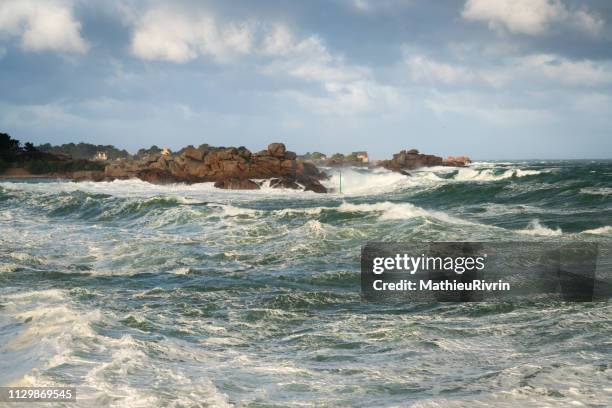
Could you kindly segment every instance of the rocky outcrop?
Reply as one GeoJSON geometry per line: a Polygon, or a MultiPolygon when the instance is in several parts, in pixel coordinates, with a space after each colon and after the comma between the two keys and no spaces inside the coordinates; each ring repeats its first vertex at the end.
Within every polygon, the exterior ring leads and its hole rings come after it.
{"type": "Polygon", "coordinates": [[[458,157],[450,157],[446,160],[438,156],[418,153],[420,152],[416,149],[409,150],[403,150],[396,154],[394,154],[392,159],[380,162],[381,166],[390,170],[396,171],[404,173],[405,170],[413,170],[421,167],[438,166],[450,166],[463,167],[470,163],[470,159],[464,156],[458,157]]]}
{"type": "Polygon", "coordinates": [[[239,179],[233,178],[235,179],[229,179],[215,182],[214,186],[217,188],[237,190],[253,190],[260,189],[260,185],[248,179],[239,179]]]}
{"type": "Polygon", "coordinates": [[[298,182],[304,186],[304,191],[312,191],[316,193],[326,193],[327,191],[326,187],[323,186],[318,180],[310,178],[306,178],[302,177],[303,178],[298,178],[298,182]]]}
{"type": "Polygon", "coordinates": [[[173,174],[169,171],[163,169],[153,168],[147,168],[140,170],[137,174],[137,178],[150,183],[155,184],[168,184],[177,183],[183,181],[183,180],[173,174]]]}
{"type": "Polygon", "coordinates": [[[314,164],[298,160],[295,153],[287,150],[283,143],[271,143],[267,149],[254,154],[245,147],[231,148],[216,148],[204,147],[198,148],[188,147],[179,155],[148,155],[138,160],[114,162],[106,166],[105,175],[107,179],[118,179],[137,178],[155,183],[196,182],[215,182],[219,188],[238,189],[254,189],[260,187],[250,179],[268,179],[272,178],[284,180],[282,184],[288,188],[299,188],[299,184],[309,191],[326,192],[325,188],[318,181],[326,177],[314,164]]]}
{"type": "Polygon", "coordinates": [[[273,143],[268,146],[268,151],[270,155],[275,157],[279,157],[281,158],[285,156],[286,149],[284,144],[282,143],[273,143]]]}
{"type": "Polygon", "coordinates": [[[309,177],[302,176],[297,178],[284,177],[271,179],[269,184],[271,188],[303,189],[305,191],[312,191],[318,193],[326,193],[327,189],[316,179],[309,177]]]}
{"type": "Polygon", "coordinates": [[[270,180],[270,187],[273,188],[279,188],[298,189],[300,188],[295,179],[282,177],[284,178],[275,178],[270,180]]]}
{"type": "Polygon", "coordinates": [[[105,181],[105,173],[102,171],[73,171],[71,177],[71,179],[75,181],[105,181]]]}
{"type": "Polygon", "coordinates": [[[469,157],[465,156],[448,156],[447,158],[443,160],[443,165],[447,166],[462,167],[466,166],[471,163],[471,159],[469,157]]]}

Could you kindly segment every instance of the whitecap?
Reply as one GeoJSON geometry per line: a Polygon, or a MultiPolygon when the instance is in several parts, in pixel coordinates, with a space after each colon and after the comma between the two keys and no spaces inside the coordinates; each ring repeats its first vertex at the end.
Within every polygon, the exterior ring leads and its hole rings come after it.
{"type": "Polygon", "coordinates": [[[468,221],[459,219],[439,211],[432,211],[421,208],[410,203],[394,203],[388,202],[382,202],[370,204],[355,204],[344,202],[337,208],[338,211],[345,212],[374,212],[381,213],[380,220],[397,220],[421,217],[426,218],[434,218],[448,223],[457,224],[474,224],[468,221]]]}
{"type": "Polygon", "coordinates": [[[582,231],[582,234],[607,235],[611,235],[612,233],[612,226],[604,226],[598,228],[582,231]]]}
{"type": "Polygon", "coordinates": [[[562,230],[559,228],[555,229],[549,228],[541,224],[537,218],[531,221],[526,229],[518,230],[517,232],[524,235],[537,236],[558,236],[562,235],[562,230]]]}
{"type": "Polygon", "coordinates": [[[536,170],[524,170],[516,168],[507,170],[502,173],[497,174],[491,169],[478,170],[470,168],[461,168],[453,178],[453,180],[460,181],[495,181],[507,179],[515,177],[517,178],[541,174],[543,172],[536,170]]]}

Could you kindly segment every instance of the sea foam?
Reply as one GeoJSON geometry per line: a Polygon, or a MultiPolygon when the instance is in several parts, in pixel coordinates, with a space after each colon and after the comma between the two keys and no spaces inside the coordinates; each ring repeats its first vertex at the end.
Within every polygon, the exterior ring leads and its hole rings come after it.
{"type": "Polygon", "coordinates": [[[526,229],[518,230],[517,232],[524,235],[537,236],[558,236],[562,235],[562,230],[559,228],[555,229],[549,228],[541,224],[538,219],[533,219],[529,224],[526,229]]]}

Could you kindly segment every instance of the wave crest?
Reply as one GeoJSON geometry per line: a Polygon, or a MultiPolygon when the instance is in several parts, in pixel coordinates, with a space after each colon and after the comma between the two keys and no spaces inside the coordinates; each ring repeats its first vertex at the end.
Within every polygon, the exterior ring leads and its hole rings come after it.
{"type": "Polygon", "coordinates": [[[562,235],[562,230],[559,228],[555,229],[549,228],[541,224],[537,218],[531,221],[526,229],[518,230],[517,232],[524,235],[537,236],[558,236],[562,235]]]}

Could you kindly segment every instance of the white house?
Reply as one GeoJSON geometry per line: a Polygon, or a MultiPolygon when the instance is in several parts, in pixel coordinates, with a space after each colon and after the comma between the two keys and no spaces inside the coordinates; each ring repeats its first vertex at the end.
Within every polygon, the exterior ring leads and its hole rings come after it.
{"type": "Polygon", "coordinates": [[[99,151],[94,155],[93,160],[98,161],[107,161],[108,159],[106,152],[102,151],[99,151]]]}

